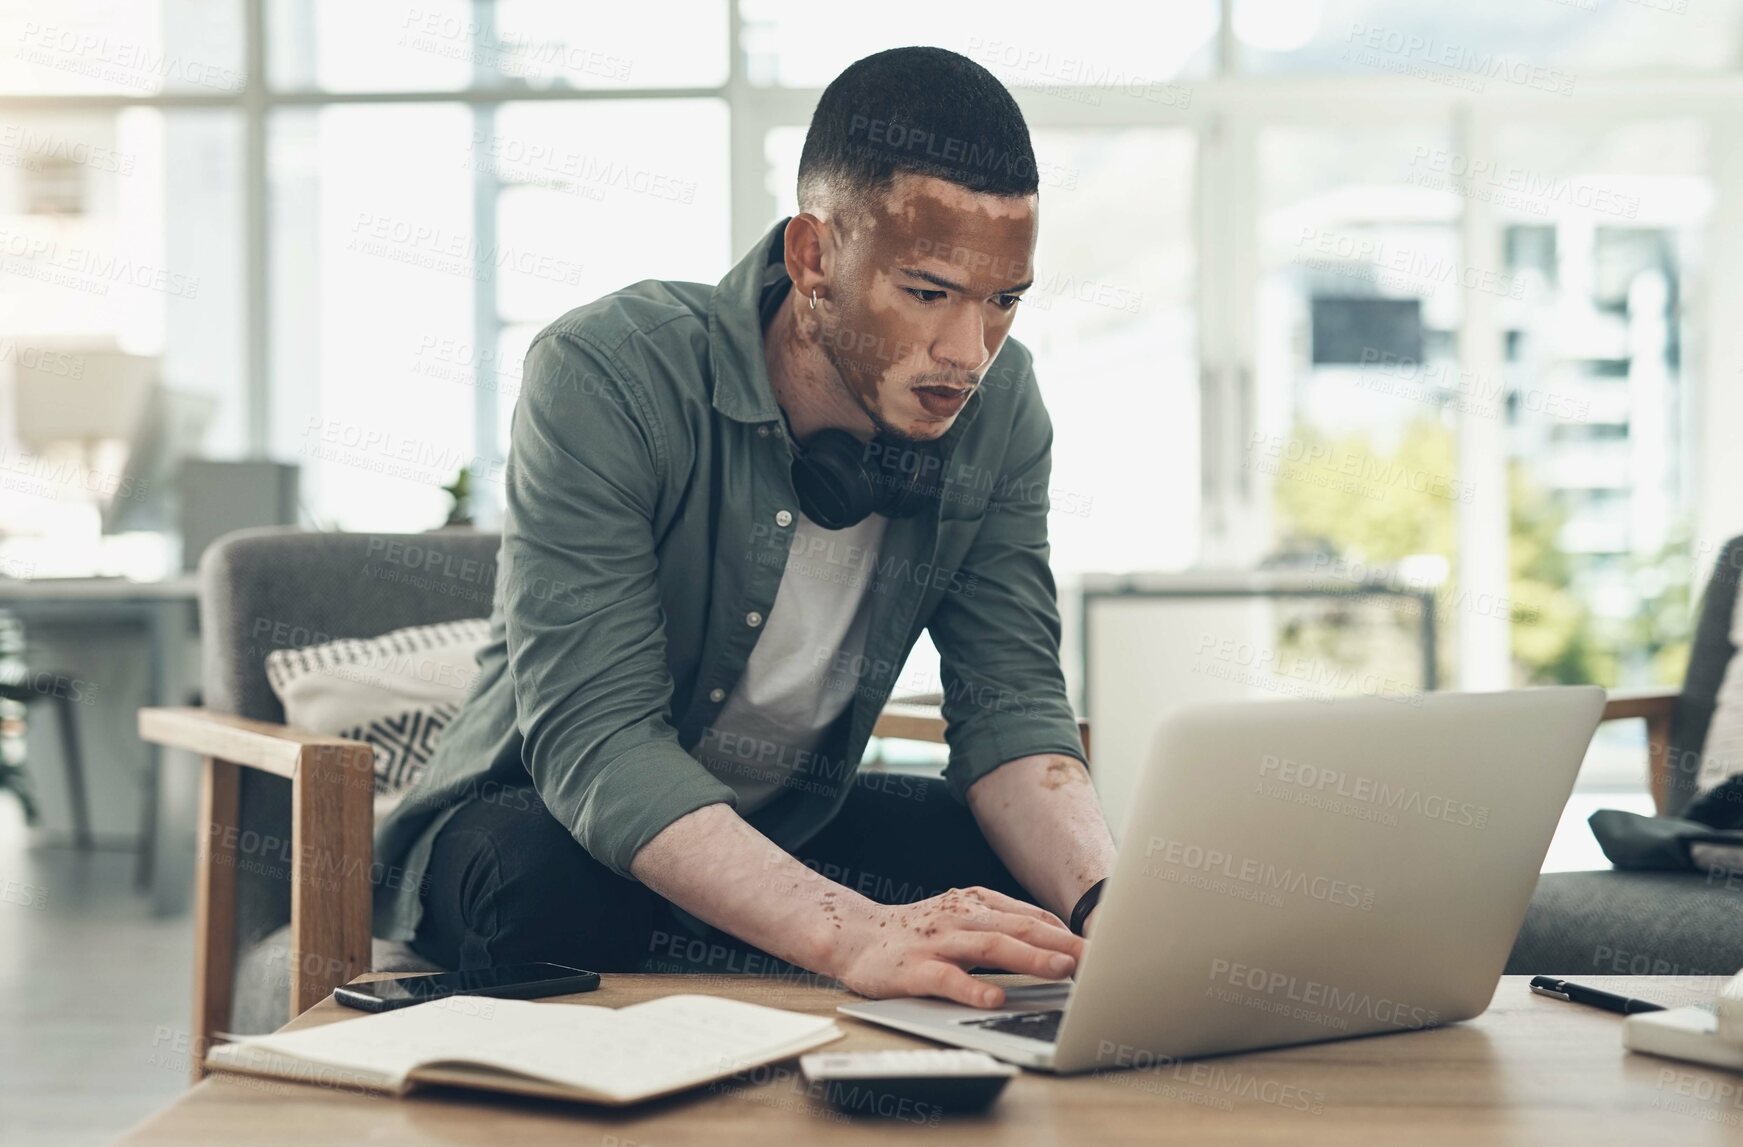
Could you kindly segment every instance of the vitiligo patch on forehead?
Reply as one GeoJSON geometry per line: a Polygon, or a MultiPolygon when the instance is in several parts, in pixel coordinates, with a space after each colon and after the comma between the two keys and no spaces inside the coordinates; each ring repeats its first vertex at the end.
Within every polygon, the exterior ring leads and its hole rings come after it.
{"type": "Polygon", "coordinates": [[[1038,196],[1003,196],[977,192],[941,179],[904,173],[898,176],[885,198],[882,213],[909,222],[916,222],[922,209],[929,205],[939,210],[977,214],[993,220],[1007,220],[1026,223],[1034,219],[1038,196]]]}
{"type": "Polygon", "coordinates": [[[882,213],[888,225],[872,239],[878,249],[873,261],[890,267],[936,260],[962,269],[990,291],[1009,289],[1030,279],[1036,232],[1036,217],[1032,198],[1014,199],[978,194],[935,179],[899,185],[899,192],[884,204],[882,213]]]}

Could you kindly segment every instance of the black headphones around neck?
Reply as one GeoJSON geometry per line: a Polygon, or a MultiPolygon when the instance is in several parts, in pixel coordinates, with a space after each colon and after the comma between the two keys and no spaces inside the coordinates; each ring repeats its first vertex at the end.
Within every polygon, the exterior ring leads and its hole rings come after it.
{"type": "Polygon", "coordinates": [[[827,428],[796,444],[791,474],[802,512],[825,529],[840,530],[856,525],[875,512],[894,519],[915,516],[937,499],[941,476],[937,453],[926,448],[880,435],[865,443],[844,429],[827,428]]]}

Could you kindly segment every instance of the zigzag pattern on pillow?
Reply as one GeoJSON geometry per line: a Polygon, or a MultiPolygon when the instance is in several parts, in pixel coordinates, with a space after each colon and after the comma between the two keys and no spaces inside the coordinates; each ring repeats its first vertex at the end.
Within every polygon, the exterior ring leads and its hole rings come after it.
{"type": "Polygon", "coordinates": [[[376,793],[385,794],[400,792],[410,787],[421,775],[433,753],[440,735],[459,710],[459,706],[445,703],[426,709],[411,709],[396,715],[380,717],[343,731],[342,736],[367,743],[372,747],[376,793]]]}
{"type": "Polygon", "coordinates": [[[299,648],[274,650],[264,658],[267,677],[290,723],[315,732],[339,735],[371,745],[378,814],[384,798],[397,798],[411,788],[424,772],[449,724],[456,718],[474,675],[476,652],[489,639],[489,619],[479,618],[409,627],[371,638],[344,638],[299,648]]]}

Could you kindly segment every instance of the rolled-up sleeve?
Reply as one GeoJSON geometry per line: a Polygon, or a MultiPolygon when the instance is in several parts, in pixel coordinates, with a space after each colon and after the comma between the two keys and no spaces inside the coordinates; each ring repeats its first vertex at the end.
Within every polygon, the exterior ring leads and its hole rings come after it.
{"type": "Polygon", "coordinates": [[[734,793],[683,749],[671,721],[673,683],[666,664],[664,620],[657,589],[654,523],[668,462],[661,424],[610,354],[578,334],[552,333],[535,340],[526,357],[523,389],[513,414],[501,561],[508,656],[524,763],[544,803],[593,857],[625,878],[635,853],[669,824],[697,808],[716,803],[736,804],[734,793]]]}
{"type": "Polygon", "coordinates": [[[1085,758],[1076,721],[1068,699],[1059,659],[1061,632],[1047,531],[1052,426],[1031,371],[1026,371],[1015,395],[1017,403],[1004,464],[983,520],[959,568],[960,584],[974,589],[947,593],[927,623],[940,656],[950,759],[944,774],[953,794],[963,801],[972,783],[1010,760],[1046,752],[1085,758]]]}

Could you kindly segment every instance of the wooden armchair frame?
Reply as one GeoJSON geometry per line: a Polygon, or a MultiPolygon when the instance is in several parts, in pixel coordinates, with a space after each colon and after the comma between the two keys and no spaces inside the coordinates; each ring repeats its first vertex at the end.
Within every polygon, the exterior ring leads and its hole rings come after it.
{"type": "Polygon", "coordinates": [[[1648,743],[1647,784],[1656,811],[1660,816],[1666,813],[1675,775],[1670,749],[1671,728],[1680,693],[1676,691],[1643,690],[1639,691],[1612,691],[1608,696],[1601,721],[1640,719],[1645,720],[1648,743]]]}
{"type": "MultiPolygon", "coordinates": [[[[240,837],[239,802],[242,769],[256,769],[291,780],[291,948],[288,959],[290,1018],[316,1004],[337,987],[370,970],[374,772],[372,749],[362,742],[195,708],[142,708],[138,717],[139,734],[147,742],[203,757],[195,904],[195,984],[191,1036],[193,1081],[204,1077],[203,1056],[215,1034],[229,1028],[235,976],[236,874],[238,863],[247,863],[247,843],[240,837]]],[[[873,736],[935,742],[944,741],[945,721],[935,705],[893,702],[880,713],[873,736]]],[[[1088,722],[1079,721],[1079,731],[1088,755],[1088,722]]]]}

